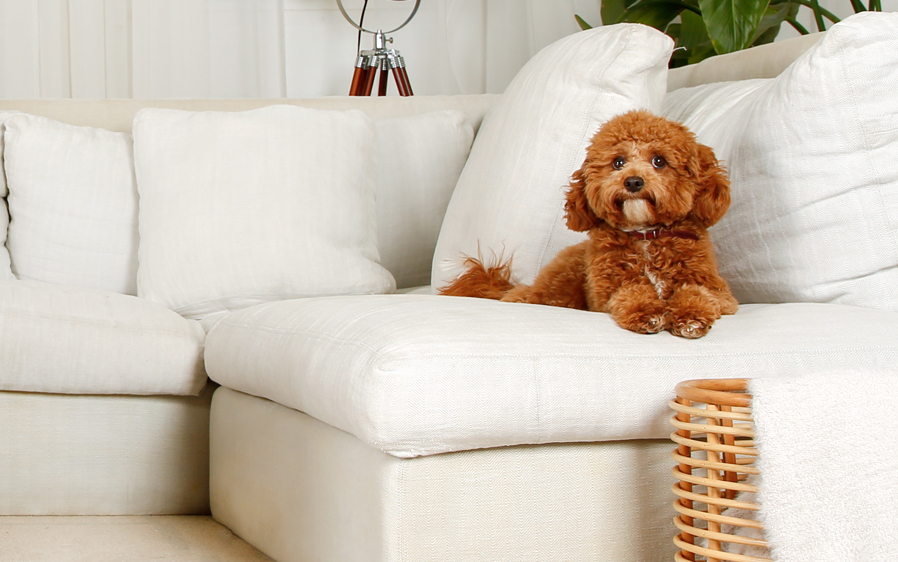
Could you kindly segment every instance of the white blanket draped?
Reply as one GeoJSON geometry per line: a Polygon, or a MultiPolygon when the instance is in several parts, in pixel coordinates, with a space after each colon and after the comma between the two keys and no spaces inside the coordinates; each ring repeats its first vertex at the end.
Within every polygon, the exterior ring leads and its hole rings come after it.
{"type": "Polygon", "coordinates": [[[762,479],[759,492],[760,512],[774,559],[778,562],[882,562],[898,560],[898,372],[834,372],[783,379],[753,379],[750,388],[762,479]]]}

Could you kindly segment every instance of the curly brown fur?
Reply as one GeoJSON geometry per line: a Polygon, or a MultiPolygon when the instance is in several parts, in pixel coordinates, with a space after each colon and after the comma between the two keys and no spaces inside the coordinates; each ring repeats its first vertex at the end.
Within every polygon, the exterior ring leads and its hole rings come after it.
{"type": "Polygon", "coordinates": [[[458,277],[451,283],[440,290],[440,294],[451,296],[467,296],[499,300],[515,286],[511,280],[511,266],[510,261],[496,266],[486,267],[481,259],[468,257],[465,260],[466,271],[458,277]]]}
{"type": "Polygon", "coordinates": [[[593,137],[582,167],[574,173],[566,195],[565,214],[569,229],[588,233],[588,240],[560,252],[539,274],[532,285],[513,285],[507,263],[486,269],[480,261],[468,261],[469,270],[440,292],[462,296],[478,296],[509,301],[552,305],[609,313],[621,327],[640,333],[655,333],[665,330],[682,337],[697,338],[705,335],[719,316],[734,313],[739,305],[719,273],[707,229],[721,219],[730,204],[729,183],[725,172],[709,147],[699,144],[692,133],[682,125],[644,111],[632,111],[608,121],[593,137]],[[630,232],[660,230],[660,238],[640,239],[630,232]]]}

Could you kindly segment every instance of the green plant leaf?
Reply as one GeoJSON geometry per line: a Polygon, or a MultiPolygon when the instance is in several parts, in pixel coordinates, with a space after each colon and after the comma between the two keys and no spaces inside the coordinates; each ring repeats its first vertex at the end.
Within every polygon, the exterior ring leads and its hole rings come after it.
{"type": "Polygon", "coordinates": [[[626,11],[623,21],[634,23],[641,23],[655,28],[664,32],[672,21],[686,8],[682,2],[659,0],[642,0],[631,7],[626,11]]]}
{"type": "Polygon", "coordinates": [[[701,16],[690,11],[683,11],[681,14],[681,20],[680,35],[677,43],[677,47],[685,47],[685,64],[694,64],[717,54],[714,49],[706,27],[701,16]]]}
{"type": "Polygon", "coordinates": [[[581,30],[587,30],[592,28],[592,26],[580,17],[581,16],[575,14],[575,18],[581,30]]]}
{"type": "MultiPolygon", "coordinates": [[[[833,23],[837,23],[841,20],[835,14],[821,7],[817,3],[817,8],[814,8],[813,4],[808,0],[788,0],[788,3],[807,7],[815,11],[815,13],[820,13],[825,18],[829,20],[833,23]]],[[[778,3],[777,0],[771,0],[771,4],[778,3]]],[[[797,15],[797,11],[792,14],[792,19],[797,15]]]]}
{"type": "Polygon", "coordinates": [[[785,2],[770,5],[763,16],[757,29],[755,37],[752,42],[752,46],[767,44],[773,42],[780,30],[782,23],[786,21],[787,17],[794,17],[800,5],[785,2]]]}
{"type": "Polygon", "coordinates": [[[610,25],[622,22],[626,10],[635,3],[635,0],[602,0],[601,5],[601,16],[603,25],[610,25]]]}
{"type": "Polygon", "coordinates": [[[713,45],[718,54],[723,54],[741,50],[751,45],[755,37],[758,26],[768,6],[769,0],[699,0],[699,5],[703,14],[703,18],[713,45]]]}
{"type": "Polygon", "coordinates": [[[711,40],[702,17],[699,15],[689,11],[683,11],[681,14],[681,29],[677,46],[687,47],[687,50],[706,43],[710,44],[711,40]]]}

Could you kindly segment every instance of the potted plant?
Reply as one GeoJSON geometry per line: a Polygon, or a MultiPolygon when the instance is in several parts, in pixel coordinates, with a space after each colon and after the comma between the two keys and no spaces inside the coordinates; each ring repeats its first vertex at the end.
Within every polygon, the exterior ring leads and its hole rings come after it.
{"type": "MultiPolygon", "coordinates": [[[[817,31],[825,31],[828,19],[831,25],[840,19],[819,5],[818,0],[602,0],[601,11],[602,23],[606,25],[622,22],[642,23],[656,28],[672,37],[676,42],[677,49],[671,59],[670,66],[677,67],[698,62],[714,55],[727,53],[771,42],[775,39],[783,23],[788,23],[801,34],[809,34],[809,30],[799,23],[796,18],[801,7],[809,8],[814,14],[817,31]]],[[[849,0],[855,12],[871,10],[881,11],[881,0],[870,0],[866,6],[859,0],[849,0]]],[[[582,29],[592,27],[579,16],[575,16],[582,29]]]]}

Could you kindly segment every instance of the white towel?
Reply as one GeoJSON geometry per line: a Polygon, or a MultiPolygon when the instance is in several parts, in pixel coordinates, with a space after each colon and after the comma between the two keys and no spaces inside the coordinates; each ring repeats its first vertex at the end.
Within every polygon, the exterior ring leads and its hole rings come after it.
{"type": "Polygon", "coordinates": [[[759,494],[760,513],[774,559],[778,562],[892,562],[898,560],[898,372],[833,372],[789,378],[754,379],[748,387],[753,396],[752,407],[759,455],[757,463],[762,475],[759,494]]]}

